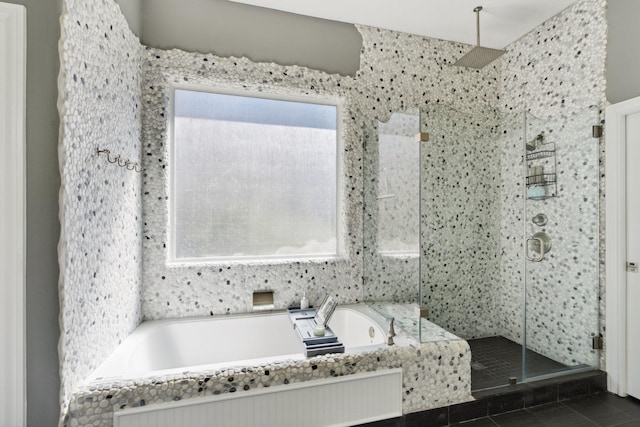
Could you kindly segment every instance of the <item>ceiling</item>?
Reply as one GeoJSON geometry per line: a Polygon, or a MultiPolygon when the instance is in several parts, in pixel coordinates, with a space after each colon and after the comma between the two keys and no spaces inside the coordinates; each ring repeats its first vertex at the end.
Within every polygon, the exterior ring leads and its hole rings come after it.
{"type": "Polygon", "coordinates": [[[480,13],[482,46],[501,49],[530,31],[540,24],[562,11],[577,0],[321,0],[230,0],[237,2],[304,15],[338,21],[366,25],[441,39],[472,44],[476,43],[476,27],[474,7],[480,6],[484,8],[480,13]]]}

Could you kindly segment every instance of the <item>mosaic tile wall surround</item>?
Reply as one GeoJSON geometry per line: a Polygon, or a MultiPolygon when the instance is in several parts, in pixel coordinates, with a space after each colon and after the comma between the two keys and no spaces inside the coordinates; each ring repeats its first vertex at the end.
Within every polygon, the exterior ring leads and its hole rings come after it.
{"type": "MultiPolygon", "coordinates": [[[[604,311],[599,304],[604,287],[602,276],[602,254],[598,246],[598,231],[603,236],[604,228],[598,213],[598,187],[603,181],[604,174],[596,153],[599,142],[590,136],[590,126],[598,123],[597,111],[605,105],[606,0],[582,0],[511,45],[502,60],[503,72],[500,108],[509,111],[527,111],[539,118],[557,144],[559,197],[540,202],[527,202],[527,219],[542,210],[550,219],[548,231],[558,245],[550,254],[550,264],[529,266],[528,290],[528,320],[540,328],[527,335],[527,345],[544,355],[566,364],[591,363],[597,356],[590,348],[590,335],[604,332],[602,318],[604,311]],[[595,322],[600,312],[600,330],[595,322]]],[[[502,153],[502,185],[504,189],[502,204],[502,228],[501,288],[496,294],[501,310],[500,333],[518,342],[521,338],[522,288],[522,200],[524,193],[522,177],[522,132],[505,136],[502,153]]],[[[602,150],[605,142],[602,138],[599,143],[602,150]]],[[[527,233],[534,231],[531,224],[527,233]]]]}
{"type": "Polygon", "coordinates": [[[143,311],[146,319],[245,312],[252,311],[252,291],[257,290],[274,290],[276,309],[283,309],[297,302],[305,291],[312,304],[317,304],[326,293],[334,294],[342,303],[360,301],[362,294],[361,217],[357,201],[361,186],[359,157],[353,153],[360,140],[353,127],[347,125],[348,117],[345,113],[340,120],[344,137],[342,149],[345,210],[341,220],[346,231],[346,256],[342,259],[266,263],[233,263],[214,265],[167,266],[168,180],[168,161],[167,109],[169,105],[170,85],[187,83],[200,87],[221,87],[287,95],[305,94],[312,97],[341,99],[345,111],[350,111],[349,81],[340,77],[298,67],[287,67],[274,64],[256,64],[246,59],[234,58],[219,58],[212,55],[193,54],[177,50],[165,51],[148,48],[143,83],[145,110],[143,115],[144,137],[143,215],[145,219],[143,249],[144,267],[143,311]]]}
{"type": "Polygon", "coordinates": [[[592,138],[591,127],[596,121],[594,111],[587,110],[569,118],[544,121],[547,137],[556,139],[559,180],[557,185],[558,197],[539,202],[535,201],[527,204],[527,220],[542,210],[551,218],[547,226],[537,227],[531,221],[527,222],[529,236],[542,229],[552,236],[554,247],[548,255],[548,263],[529,263],[527,270],[527,342],[531,348],[541,353],[554,355],[554,359],[571,366],[584,364],[597,365],[597,354],[591,347],[591,337],[598,333],[599,288],[598,207],[598,141],[592,138]]]}
{"type": "Polygon", "coordinates": [[[59,289],[61,309],[60,318],[61,335],[59,347],[61,370],[61,400],[67,401],[71,393],[98,364],[107,357],[141,320],[140,294],[141,289],[141,179],[139,174],[107,162],[105,155],[97,155],[97,148],[108,149],[114,154],[136,161],[140,158],[141,52],[139,41],[131,32],[117,5],[111,0],[65,0],[61,20],[62,34],[60,44],[59,108],[61,121],[59,155],[61,180],[60,203],[61,238],[59,244],[60,270],[59,289]]]}
{"type": "MultiPolygon", "coordinates": [[[[468,46],[431,39],[427,39],[375,29],[371,29],[363,35],[364,44],[359,77],[371,78],[370,74],[375,72],[375,99],[396,100],[397,107],[392,111],[403,111],[409,107],[418,106],[422,111],[421,130],[430,132],[438,126],[423,112],[440,108],[452,108],[459,111],[473,113],[494,105],[498,98],[495,90],[500,74],[497,62],[479,72],[450,66],[468,50],[468,46]],[[423,52],[413,56],[409,53],[419,51],[423,52]],[[417,41],[422,47],[416,46],[417,41]]],[[[382,263],[373,262],[366,270],[367,278],[365,299],[372,300],[388,299],[388,295],[392,295],[391,302],[417,301],[417,289],[420,282],[417,259],[388,258],[382,263]],[[395,276],[405,279],[400,289],[393,285],[395,276]]],[[[429,319],[438,324],[443,320],[428,299],[452,301],[458,300],[463,296],[458,292],[463,290],[463,295],[474,292],[462,286],[454,291],[444,287],[438,288],[430,285],[422,291],[427,305],[431,313],[429,319]]],[[[477,269],[471,269],[468,277],[474,282],[478,295],[489,295],[490,285],[475,273],[488,270],[484,260],[477,260],[477,269]]],[[[479,329],[491,330],[491,313],[487,310],[478,311],[476,321],[479,329]]],[[[443,182],[456,182],[457,171],[450,169],[438,177],[443,182]]],[[[474,142],[468,139],[460,140],[454,138],[458,143],[458,148],[470,152],[474,142]]],[[[438,266],[442,272],[446,268],[441,257],[438,261],[432,259],[428,268],[438,266]]],[[[463,251],[465,242],[447,240],[449,245],[463,251]]],[[[458,209],[452,204],[441,206],[443,213],[458,209]]],[[[377,228],[369,224],[364,233],[373,233],[377,228]]],[[[498,225],[498,218],[489,215],[480,220],[493,220],[498,225]]],[[[457,329],[457,335],[464,336],[464,327],[457,329]]],[[[474,223],[464,225],[467,230],[474,229],[474,223]]],[[[366,236],[364,241],[374,241],[374,236],[366,236]]],[[[458,323],[465,323],[464,319],[460,318],[458,323]]],[[[366,100],[369,95],[362,93],[366,100]]],[[[430,146],[431,141],[422,146],[430,146]]],[[[366,210],[367,218],[371,213],[366,210]]]]}
{"type": "Polygon", "coordinates": [[[494,319],[495,305],[495,291],[499,286],[499,255],[500,217],[494,214],[500,210],[500,185],[499,132],[502,128],[502,115],[491,108],[471,114],[445,108],[439,108],[423,114],[429,123],[430,143],[422,145],[421,240],[423,303],[429,310],[429,319],[455,334],[465,338],[475,338],[497,335],[497,330],[494,319]]]}
{"type": "Polygon", "coordinates": [[[380,274],[375,270],[363,290],[362,275],[363,226],[362,221],[362,129],[376,133],[375,120],[388,121],[390,113],[425,104],[425,100],[445,102],[463,109],[470,105],[482,110],[483,103],[496,97],[498,69],[492,68],[479,72],[449,67],[465,49],[464,45],[367,27],[357,27],[363,35],[362,69],[355,78],[332,75],[299,67],[251,62],[243,58],[222,58],[173,50],[147,49],[143,88],[145,104],[143,123],[145,170],[143,189],[143,215],[145,219],[143,247],[144,266],[143,315],[149,319],[244,312],[251,311],[251,295],[254,290],[274,289],[276,309],[293,305],[305,291],[312,303],[321,299],[325,293],[334,294],[343,304],[367,300],[386,300],[405,301],[416,296],[417,284],[408,282],[416,276],[405,267],[410,263],[400,260],[380,274]],[[343,222],[347,237],[346,259],[317,262],[309,260],[278,264],[232,264],[167,267],[165,263],[167,240],[166,230],[168,205],[167,109],[169,105],[169,85],[183,83],[285,94],[338,97],[345,103],[343,152],[345,163],[343,176],[345,212],[343,222]],[[396,282],[390,284],[376,278],[386,275],[396,282]]]}
{"type": "MultiPolygon", "coordinates": [[[[445,266],[446,251],[438,250],[424,260],[430,265],[422,271],[432,276],[424,280],[426,304],[432,311],[431,319],[454,330],[458,335],[466,337],[501,334],[521,343],[523,249],[522,226],[523,167],[522,162],[524,130],[521,125],[523,117],[513,112],[528,110],[545,118],[557,117],[568,124],[558,124],[556,132],[560,133],[590,106],[604,104],[604,60],[606,41],[605,1],[584,0],[578,3],[508,47],[508,52],[500,61],[503,77],[501,84],[501,100],[493,104],[504,112],[497,119],[501,124],[504,137],[494,148],[501,152],[501,172],[488,174],[487,180],[502,175],[502,181],[495,187],[502,189],[502,200],[493,202],[502,210],[500,229],[492,228],[493,235],[501,235],[499,251],[501,277],[497,282],[491,278],[496,275],[488,268],[485,279],[480,272],[488,263],[473,264],[473,273],[467,278],[458,271],[434,273],[434,269],[445,266]],[[481,315],[469,330],[463,327],[469,305],[461,302],[470,297],[475,311],[492,316],[494,312],[500,322],[484,322],[481,315]],[[453,283],[454,291],[433,289],[440,281],[453,283]],[[489,297],[485,300],[474,301],[473,293],[489,297]],[[437,304],[429,304],[429,299],[439,300],[437,304]],[[472,286],[462,285],[468,279],[472,286]]],[[[597,294],[602,301],[603,287],[598,288],[598,248],[590,241],[581,243],[573,242],[584,263],[556,255],[561,269],[548,270],[548,274],[529,282],[529,321],[535,320],[539,329],[531,333],[529,344],[542,353],[568,364],[593,363],[594,352],[589,348],[591,334],[597,333],[597,294]],[[543,304],[555,291],[555,301],[564,301],[564,305],[551,309],[543,304]],[[561,277],[562,287],[546,285],[553,277],[561,277]]],[[[555,208],[565,227],[555,231],[557,238],[570,237],[577,233],[588,234],[592,239],[597,230],[598,217],[592,195],[588,201],[566,199],[567,205],[575,209],[555,208]],[[587,222],[588,232],[574,230],[572,224],[587,222]]],[[[594,170],[598,159],[584,155],[575,155],[580,142],[565,133],[568,143],[564,148],[567,155],[558,174],[588,177],[587,188],[575,182],[565,184],[564,194],[575,196],[597,184],[598,177],[594,170]]],[[[379,277],[383,278],[380,290],[387,295],[394,290],[388,277],[404,270],[404,277],[410,277],[416,266],[403,259],[405,269],[389,269],[388,265],[381,263],[379,277]]],[[[455,249],[455,235],[442,232],[439,250],[450,245],[455,249]]],[[[443,197],[436,210],[451,209],[451,198],[443,197]]],[[[469,137],[463,133],[456,138],[451,131],[447,136],[459,141],[469,137]]],[[[412,301],[413,286],[406,286],[407,300],[412,301]]],[[[604,334],[601,308],[599,333],[604,334]]],[[[447,174],[440,171],[439,178],[447,183],[447,174]]],[[[376,294],[375,288],[367,286],[364,291],[376,294]]],[[[495,165],[490,154],[485,165],[495,165]]],[[[529,203],[529,209],[535,209],[537,205],[529,203]]],[[[449,262],[456,261],[456,257],[448,257],[449,262]]],[[[429,171],[426,164],[422,171],[429,171]]],[[[422,126],[428,128],[428,121],[422,126]]]]}

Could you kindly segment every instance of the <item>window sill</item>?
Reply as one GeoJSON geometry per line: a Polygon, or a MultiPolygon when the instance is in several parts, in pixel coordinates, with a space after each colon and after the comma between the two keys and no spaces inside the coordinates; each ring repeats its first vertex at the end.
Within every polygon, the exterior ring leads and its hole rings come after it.
{"type": "Polygon", "coordinates": [[[419,258],[419,253],[417,252],[405,252],[397,251],[399,252],[391,251],[379,251],[378,253],[381,257],[385,258],[404,259],[415,259],[419,258]]]}
{"type": "Polygon", "coordinates": [[[294,264],[314,264],[344,262],[348,260],[348,257],[341,255],[331,255],[323,256],[315,255],[295,257],[291,256],[287,257],[263,257],[257,258],[253,257],[217,258],[184,259],[167,261],[166,266],[171,269],[175,268],[196,267],[209,267],[232,266],[242,265],[245,266],[264,266],[294,264]]]}

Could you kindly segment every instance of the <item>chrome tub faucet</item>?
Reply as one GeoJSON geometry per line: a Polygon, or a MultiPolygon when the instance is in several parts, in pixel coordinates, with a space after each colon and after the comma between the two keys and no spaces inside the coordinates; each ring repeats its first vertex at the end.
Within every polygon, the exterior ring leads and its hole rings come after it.
{"type": "Polygon", "coordinates": [[[392,317],[388,319],[388,330],[387,337],[388,335],[387,341],[387,345],[390,346],[394,345],[394,342],[393,337],[396,336],[395,330],[394,327],[394,320],[396,320],[392,317]]]}

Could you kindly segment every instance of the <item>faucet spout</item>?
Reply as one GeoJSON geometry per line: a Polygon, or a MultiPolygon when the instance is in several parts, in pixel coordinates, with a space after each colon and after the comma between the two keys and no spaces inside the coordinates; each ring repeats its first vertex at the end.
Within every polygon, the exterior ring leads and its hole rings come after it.
{"type": "Polygon", "coordinates": [[[393,337],[396,336],[395,330],[394,327],[394,320],[395,320],[392,316],[391,318],[387,320],[389,321],[388,326],[388,330],[387,337],[388,335],[387,341],[387,345],[390,346],[394,345],[394,342],[393,337]]]}

